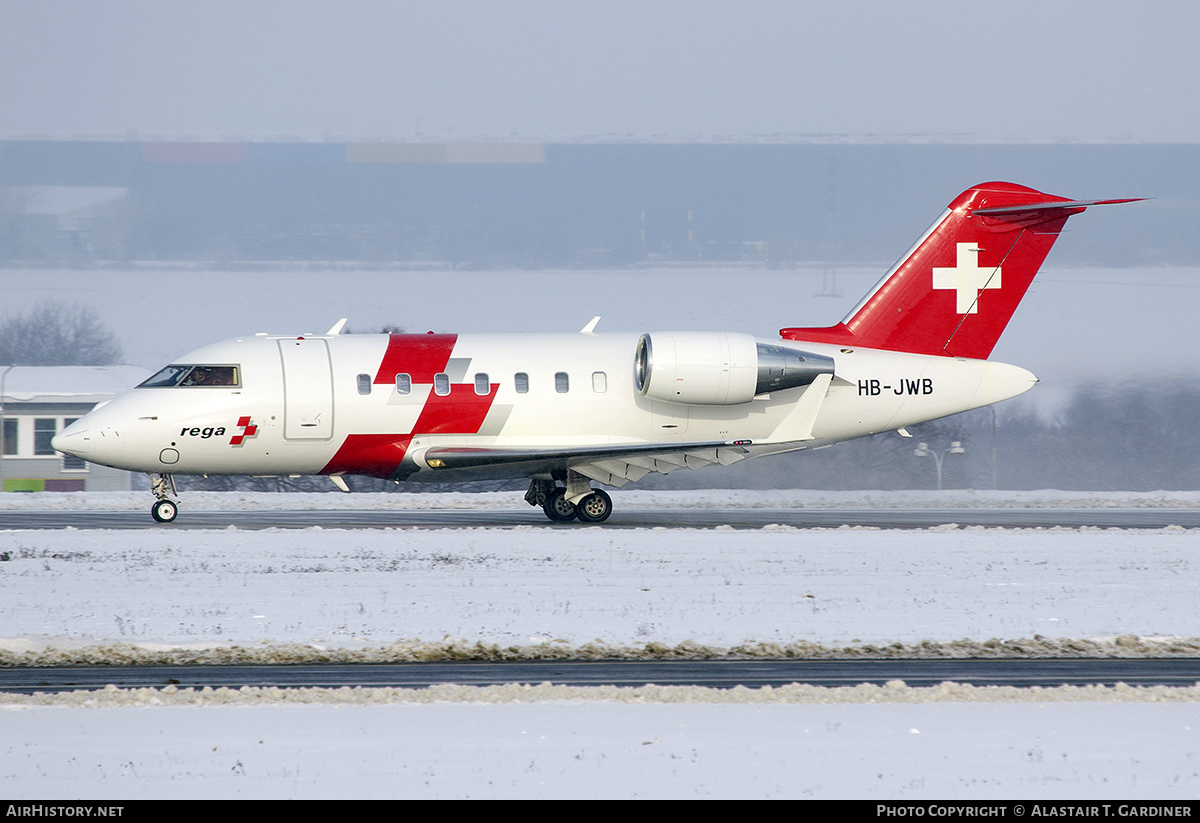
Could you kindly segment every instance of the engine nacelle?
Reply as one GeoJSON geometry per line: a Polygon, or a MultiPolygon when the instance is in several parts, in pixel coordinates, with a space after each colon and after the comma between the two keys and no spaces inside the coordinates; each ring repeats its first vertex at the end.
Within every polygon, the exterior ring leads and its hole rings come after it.
{"type": "Polygon", "coordinates": [[[833,358],[777,344],[760,343],[748,334],[717,332],[656,332],[641,335],[635,354],[635,385],[639,392],[649,398],[676,403],[702,405],[733,405],[747,403],[760,394],[808,385],[820,374],[834,372],[833,358]]]}

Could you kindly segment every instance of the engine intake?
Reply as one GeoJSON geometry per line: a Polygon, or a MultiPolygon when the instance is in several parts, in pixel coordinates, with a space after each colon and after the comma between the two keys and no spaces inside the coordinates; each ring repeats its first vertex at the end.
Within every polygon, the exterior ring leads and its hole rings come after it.
{"type": "Polygon", "coordinates": [[[635,355],[635,387],[646,397],[669,402],[700,405],[734,405],[751,402],[756,395],[809,385],[819,374],[835,372],[833,358],[773,343],[760,343],[748,334],[716,332],[656,332],[642,335],[638,342],[635,355]]]}

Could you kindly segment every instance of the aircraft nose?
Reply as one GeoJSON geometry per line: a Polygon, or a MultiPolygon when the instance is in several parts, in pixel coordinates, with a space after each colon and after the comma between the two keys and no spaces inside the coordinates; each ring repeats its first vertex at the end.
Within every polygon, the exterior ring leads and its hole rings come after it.
{"type": "Polygon", "coordinates": [[[52,438],[51,445],[54,450],[82,459],[86,459],[89,440],[89,430],[85,417],[75,421],[52,438]]]}

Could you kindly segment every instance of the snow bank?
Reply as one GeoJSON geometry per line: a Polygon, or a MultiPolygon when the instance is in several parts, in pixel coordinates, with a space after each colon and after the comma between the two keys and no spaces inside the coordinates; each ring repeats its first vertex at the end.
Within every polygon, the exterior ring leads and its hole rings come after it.
{"type": "Polygon", "coordinates": [[[911,688],[899,680],[884,685],[862,684],[851,687],[822,687],[800,684],[777,687],[719,689],[689,686],[591,687],[516,684],[480,687],[449,684],[422,689],[402,688],[313,688],[289,689],[274,687],[212,688],[192,689],[175,687],[122,689],[112,685],[98,690],[26,695],[0,693],[0,708],[27,706],[98,708],[165,706],[252,706],[268,704],[320,705],[368,705],[462,703],[484,704],[539,703],[567,700],[632,704],[789,704],[812,705],[825,704],[1036,703],[1200,703],[1200,685],[1191,687],[1067,686],[1054,688],[993,686],[980,687],[948,682],[932,687],[911,688]]]}

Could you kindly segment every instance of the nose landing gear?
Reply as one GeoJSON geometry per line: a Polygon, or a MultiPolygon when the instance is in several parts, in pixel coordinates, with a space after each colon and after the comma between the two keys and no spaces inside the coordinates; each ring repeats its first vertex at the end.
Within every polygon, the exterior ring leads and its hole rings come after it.
{"type": "Polygon", "coordinates": [[[171,474],[165,474],[151,473],[151,491],[157,499],[150,510],[154,520],[160,523],[169,523],[174,521],[178,513],[178,504],[171,497],[178,498],[178,494],[171,474]]]}

